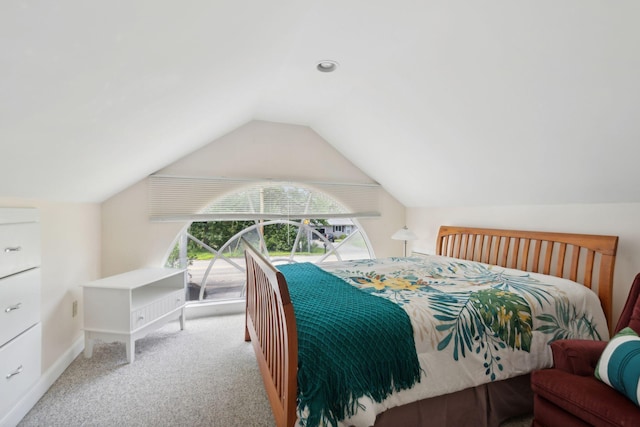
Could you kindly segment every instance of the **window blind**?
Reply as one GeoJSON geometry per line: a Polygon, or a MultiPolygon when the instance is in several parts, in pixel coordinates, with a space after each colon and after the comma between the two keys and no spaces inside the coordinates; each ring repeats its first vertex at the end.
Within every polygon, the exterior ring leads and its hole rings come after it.
{"type": "Polygon", "coordinates": [[[149,216],[152,221],[198,221],[267,219],[346,218],[379,217],[379,196],[380,186],[376,184],[318,182],[297,182],[235,178],[170,176],[166,175],[152,175],[148,178],[149,190],[149,216]]]}

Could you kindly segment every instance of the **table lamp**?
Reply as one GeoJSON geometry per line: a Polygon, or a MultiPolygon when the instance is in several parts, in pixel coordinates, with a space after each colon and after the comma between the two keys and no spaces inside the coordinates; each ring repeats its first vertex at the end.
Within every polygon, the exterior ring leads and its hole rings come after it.
{"type": "Polygon", "coordinates": [[[392,239],[397,240],[404,240],[404,257],[406,257],[407,241],[410,240],[417,240],[418,236],[410,230],[405,225],[404,227],[394,233],[391,237],[392,239]]]}

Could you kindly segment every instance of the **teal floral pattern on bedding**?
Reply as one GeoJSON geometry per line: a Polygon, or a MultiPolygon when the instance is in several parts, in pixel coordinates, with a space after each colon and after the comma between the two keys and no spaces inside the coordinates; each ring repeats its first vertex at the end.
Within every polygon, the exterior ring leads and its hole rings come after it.
{"type": "MultiPolygon", "coordinates": [[[[596,295],[582,285],[563,279],[439,256],[428,256],[412,258],[392,258],[327,264],[324,268],[362,290],[397,303],[408,313],[412,321],[418,354],[442,366],[449,364],[454,367],[463,362],[470,378],[465,387],[506,378],[552,365],[547,343],[564,338],[578,338],[599,340],[608,338],[607,326],[596,295]]],[[[424,366],[427,378],[434,367],[424,366]]]]}

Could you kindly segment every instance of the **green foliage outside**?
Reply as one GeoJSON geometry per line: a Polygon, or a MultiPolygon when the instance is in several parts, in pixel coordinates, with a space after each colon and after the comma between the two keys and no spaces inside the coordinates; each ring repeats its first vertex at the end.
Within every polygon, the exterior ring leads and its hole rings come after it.
{"type": "MultiPolygon", "coordinates": [[[[246,228],[255,224],[255,221],[212,221],[208,222],[193,222],[189,228],[188,233],[212,248],[217,250],[233,236],[246,228]]],[[[188,253],[206,250],[192,240],[188,241],[188,253]]]]}
{"type": "MultiPolygon", "coordinates": [[[[189,228],[188,233],[208,246],[218,251],[230,239],[235,235],[245,229],[256,224],[256,221],[211,221],[209,222],[193,222],[189,228]]],[[[289,254],[298,234],[299,227],[294,225],[277,223],[264,226],[264,237],[269,253],[273,255],[282,255],[289,254]]],[[[189,238],[187,245],[187,257],[192,260],[205,260],[210,259],[215,255],[189,238]]],[[[325,251],[323,245],[308,241],[307,234],[303,232],[300,236],[296,253],[321,253],[325,251]]],[[[168,266],[177,266],[179,259],[178,244],[172,252],[167,263],[168,266]]],[[[223,255],[234,257],[242,256],[242,250],[238,248],[228,248],[223,255]]],[[[311,225],[320,226],[327,226],[327,220],[310,220],[311,225]]]]}

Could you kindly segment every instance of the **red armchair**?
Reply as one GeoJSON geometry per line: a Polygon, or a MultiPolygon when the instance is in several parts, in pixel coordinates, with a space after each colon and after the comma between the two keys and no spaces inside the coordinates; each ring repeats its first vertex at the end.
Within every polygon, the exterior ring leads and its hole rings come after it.
{"type": "MultiPolygon", "coordinates": [[[[534,395],[534,427],[611,426],[640,426],[640,408],[625,396],[594,377],[594,370],[607,342],[582,340],[558,340],[551,344],[555,368],[535,371],[531,375],[531,385],[534,395]]],[[[628,326],[640,333],[640,272],[633,283],[625,306],[613,334],[628,326]]]]}

